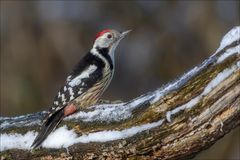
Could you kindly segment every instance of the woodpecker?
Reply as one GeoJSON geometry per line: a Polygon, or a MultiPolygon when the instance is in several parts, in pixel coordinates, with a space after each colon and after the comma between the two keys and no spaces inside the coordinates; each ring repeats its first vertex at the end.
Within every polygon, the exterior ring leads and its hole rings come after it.
{"type": "Polygon", "coordinates": [[[56,128],[63,118],[72,114],[76,112],[81,108],[96,104],[100,97],[108,86],[113,76],[114,72],[114,58],[115,50],[119,43],[130,31],[130,30],[121,33],[115,30],[110,29],[106,29],[98,33],[95,40],[94,44],[92,48],[78,63],[73,69],[67,78],[65,84],[61,88],[58,93],[55,97],[52,106],[49,110],[47,115],[43,121],[40,131],[38,135],[31,146],[32,148],[36,148],[40,146],[50,133],[56,128]]]}

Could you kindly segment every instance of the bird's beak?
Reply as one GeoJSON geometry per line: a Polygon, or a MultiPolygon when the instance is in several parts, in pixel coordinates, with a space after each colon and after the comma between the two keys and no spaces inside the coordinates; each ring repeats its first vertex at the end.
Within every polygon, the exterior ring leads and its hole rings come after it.
{"type": "Polygon", "coordinates": [[[127,30],[127,31],[122,32],[120,36],[120,39],[123,39],[130,31],[131,33],[131,30],[127,30]]]}

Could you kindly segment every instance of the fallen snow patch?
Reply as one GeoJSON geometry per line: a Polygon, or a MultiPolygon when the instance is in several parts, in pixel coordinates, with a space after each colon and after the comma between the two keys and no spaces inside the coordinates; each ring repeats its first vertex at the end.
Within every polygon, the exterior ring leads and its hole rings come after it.
{"type": "MultiPolygon", "coordinates": [[[[49,135],[47,139],[43,142],[42,146],[46,148],[60,148],[65,147],[65,148],[77,143],[101,142],[105,142],[110,141],[117,140],[133,136],[138,133],[148,130],[161,125],[164,121],[164,119],[162,119],[156,122],[145,124],[139,126],[135,126],[130,128],[118,131],[114,130],[109,130],[96,132],[87,134],[88,135],[83,135],[78,137],[74,130],[68,130],[66,126],[63,126],[57,129],[49,135]]],[[[5,150],[14,148],[23,149],[29,150],[31,145],[37,134],[34,132],[30,131],[23,135],[19,134],[1,134],[1,143],[0,150],[3,151],[5,150]]]]}
{"type": "Polygon", "coordinates": [[[40,117],[46,114],[46,111],[42,111],[44,112],[39,112],[37,113],[24,115],[16,117],[0,117],[0,129],[5,129],[11,127],[15,127],[30,126],[39,125],[41,122],[41,120],[37,118],[40,117]],[[31,119],[35,119],[34,121],[31,119]]]}
{"type": "Polygon", "coordinates": [[[166,118],[168,122],[171,122],[171,116],[178,113],[183,110],[192,108],[193,107],[197,105],[202,98],[210,92],[219,84],[227,78],[234,72],[237,70],[239,70],[240,68],[238,65],[234,65],[230,68],[228,68],[219,73],[214,79],[210,81],[206,87],[205,87],[203,92],[199,95],[192,99],[188,102],[187,103],[175,108],[175,109],[172,110],[167,112],[166,114],[166,118]]]}
{"type": "MultiPolygon", "coordinates": [[[[217,75],[205,88],[203,92],[203,93],[191,100],[187,103],[176,108],[166,113],[166,118],[170,123],[171,121],[171,116],[183,110],[191,108],[197,104],[203,96],[207,94],[220,83],[234,72],[235,70],[240,68],[240,61],[238,61],[236,65],[229,69],[226,69],[222,72],[217,75]]],[[[226,34],[223,38],[220,44],[220,46],[215,53],[219,52],[221,50],[232,43],[232,42],[237,41],[240,43],[240,26],[236,26],[238,27],[235,27],[226,34]]],[[[183,80],[188,78],[186,77],[193,77],[189,75],[191,75],[195,74],[200,70],[210,63],[215,57],[214,53],[209,59],[204,62],[203,63],[200,67],[196,67],[183,76],[182,75],[181,79],[170,85],[165,90],[170,88],[172,89],[179,85],[176,83],[180,82],[185,81],[183,80]]],[[[240,45],[237,45],[237,46],[227,49],[224,54],[223,54],[219,57],[217,59],[216,63],[220,63],[228,57],[234,54],[240,54],[240,45]]],[[[158,100],[158,99],[162,97],[161,92],[160,92],[157,97],[154,101],[154,102],[158,100]]]]}
{"type": "Polygon", "coordinates": [[[160,120],[156,122],[151,123],[138,126],[137,126],[122,130],[123,131],[104,131],[93,133],[89,133],[91,134],[80,136],[78,139],[77,137],[77,141],[82,143],[97,142],[104,142],[116,140],[125,138],[130,137],[134,135],[143,131],[151,129],[161,125],[164,121],[162,118],[161,120],[160,120]]]}
{"type": "Polygon", "coordinates": [[[4,151],[4,150],[16,148],[19,149],[29,149],[31,145],[37,134],[35,132],[31,131],[30,131],[23,135],[15,133],[13,134],[1,134],[0,137],[0,151],[4,151]]]}
{"type": "Polygon", "coordinates": [[[202,65],[198,67],[195,67],[191,70],[185,74],[179,79],[173,82],[174,83],[169,83],[169,84],[159,89],[152,93],[155,95],[154,99],[150,101],[151,103],[152,104],[156,102],[169,92],[177,88],[182,84],[187,81],[190,77],[194,76],[194,75],[208,64],[210,63],[211,59],[208,59],[210,60],[204,61],[202,65]]]}
{"type": "Polygon", "coordinates": [[[78,143],[76,142],[77,134],[73,131],[75,130],[68,130],[66,126],[66,125],[57,129],[51,133],[43,143],[42,146],[46,148],[56,148],[67,147],[75,143],[78,143]]]}
{"type": "Polygon", "coordinates": [[[211,80],[205,88],[202,94],[202,95],[206,95],[207,94],[214,88],[224,80],[230,76],[233,72],[239,69],[240,68],[236,65],[235,65],[230,68],[224,69],[222,72],[218,73],[218,75],[212,80],[211,80]]]}
{"type": "Polygon", "coordinates": [[[240,39],[239,41],[240,37],[240,26],[237,26],[235,27],[228,32],[222,39],[220,45],[220,46],[217,50],[216,52],[218,52],[224,48],[228,45],[229,45],[233,42],[237,40],[239,43],[240,39]]]}
{"type": "Polygon", "coordinates": [[[93,105],[90,109],[93,111],[87,111],[89,112],[84,111],[80,111],[64,119],[66,120],[70,120],[74,119],[78,120],[80,119],[83,121],[88,122],[99,121],[104,122],[108,122],[119,121],[124,120],[132,116],[132,111],[137,108],[144,106],[144,104],[149,102],[153,97],[155,95],[148,95],[146,94],[127,103],[113,104],[105,104],[94,106],[93,105]]]}
{"type": "Polygon", "coordinates": [[[220,44],[220,46],[217,50],[216,53],[218,52],[235,41],[239,42],[237,43],[239,44],[235,47],[227,49],[224,54],[223,54],[218,58],[217,63],[219,63],[226,59],[228,57],[232,55],[238,53],[236,54],[240,54],[240,26],[237,26],[235,27],[226,34],[223,38],[220,44]]]}
{"type": "Polygon", "coordinates": [[[217,63],[220,63],[224,60],[230,56],[234,54],[240,54],[240,45],[235,46],[237,47],[227,49],[224,54],[223,54],[218,58],[217,63]]]}

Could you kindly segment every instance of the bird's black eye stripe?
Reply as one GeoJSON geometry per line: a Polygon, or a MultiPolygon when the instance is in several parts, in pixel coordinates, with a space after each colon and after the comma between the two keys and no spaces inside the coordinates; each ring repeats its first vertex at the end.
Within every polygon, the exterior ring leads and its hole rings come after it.
{"type": "Polygon", "coordinates": [[[110,35],[109,33],[107,36],[108,39],[111,39],[112,37],[111,33],[110,35]]]}

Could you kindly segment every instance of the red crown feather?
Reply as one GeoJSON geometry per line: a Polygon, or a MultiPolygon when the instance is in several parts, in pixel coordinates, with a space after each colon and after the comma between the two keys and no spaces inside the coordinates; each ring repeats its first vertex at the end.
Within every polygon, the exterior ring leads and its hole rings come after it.
{"type": "Polygon", "coordinates": [[[95,39],[96,39],[106,33],[112,31],[110,29],[106,29],[102,31],[97,34],[95,39]]]}

